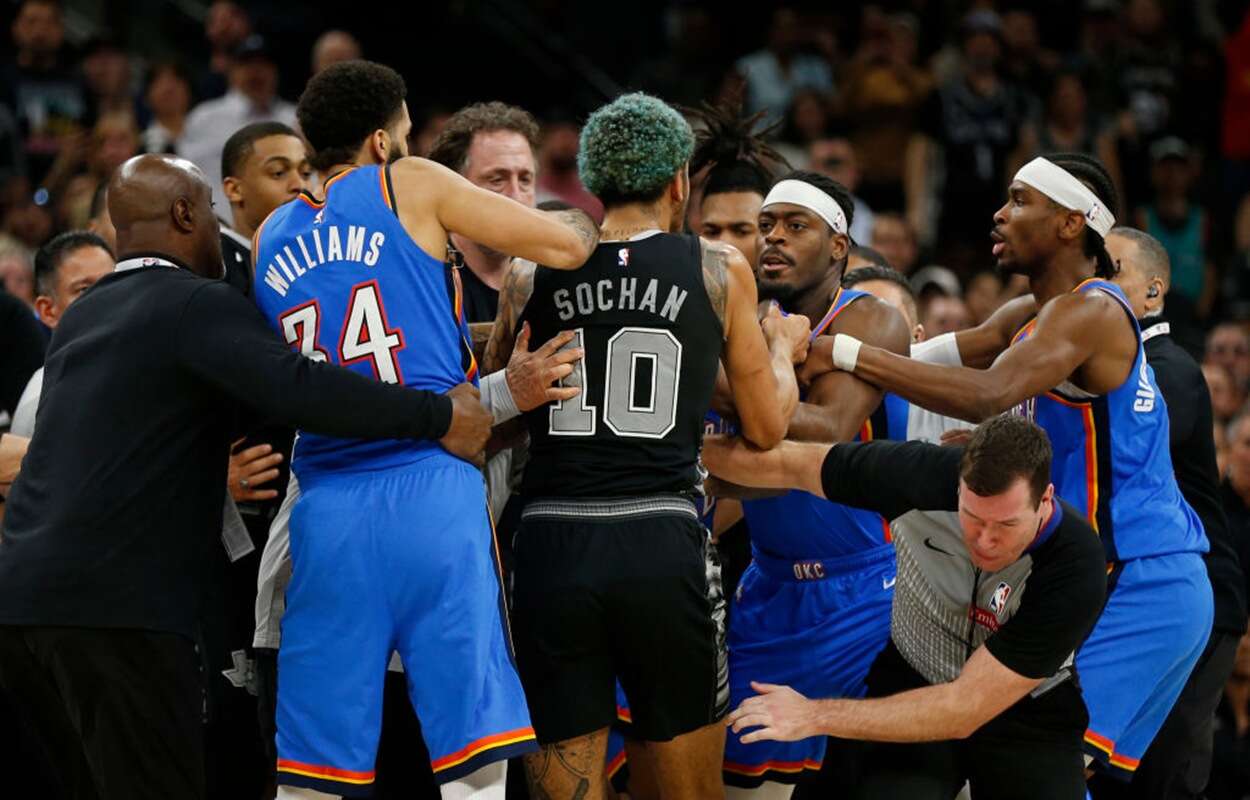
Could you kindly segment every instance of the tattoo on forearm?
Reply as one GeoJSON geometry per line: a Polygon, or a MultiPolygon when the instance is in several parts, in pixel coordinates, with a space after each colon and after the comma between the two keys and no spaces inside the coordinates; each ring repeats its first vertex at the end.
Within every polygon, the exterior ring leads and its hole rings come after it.
{"type": "Polygon", "coordinates": [[[587,213],[579,209],[568,209],[566,210],[549,212],[573,229],[586,245],[588,250],[593,249],[598,243],[600,235],[599,227],[587,213]]]}
{"type": "Polygon", "coordinates": [[[724,328],[728,289],[728,252],[721,244],[701,240],[702,250],[702,267],[704,282],[712,307],[724,328]]]}
{"type": "Polygon", "coordinates": [[[515,341],[516,325],[532,293],[536,266],[533,262],[521,259],[513,259],[500,291],[497,316],[482,358],[482,374],[489,374],[505,367],[511,356],[515,341]]]}

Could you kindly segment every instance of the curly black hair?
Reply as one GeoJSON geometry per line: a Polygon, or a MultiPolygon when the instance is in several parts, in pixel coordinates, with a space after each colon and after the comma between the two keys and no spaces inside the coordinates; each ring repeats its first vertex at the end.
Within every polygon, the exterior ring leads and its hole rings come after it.
{"type": "Polygon", "coordinates": [[[314,168],[322,171],[334,165],[351,161],[364,141],[375,131],[392,125],[400,115],[406,94],[406,83],[396,71],[382,64],[361,60],[351,60],[332,65],[310,79],[298,102],[297,115],[299,126],[315,152],[311,162],[314,168]]]}
{"type": "Polygon", "coordinates": [[[825,175],[805,170],[794,170],[780,177],[778,182],[786,180],[796,180],[808,183],[819,189],[829,196],[837,203],[844,213],[848,228],[852,224],[854,212],[854,202],[848,189],[839,183],[825,175]]]}
{"type": "MultiPolygon", "coordinates": [[[[1104,205],[1107,210],[1113,213],[1119,203],[1114,184],[1104,165],[1096,158],[1080,153],[1056,153],[1043,156],[1048,160],[1067,171],[1088,187],[1104,205]]],[[[1084,233],[1083,250],[1085,255],[1096,259],[1095,277],[1111,280],[1118,272],[1118,268],[1106,249],[1104,238],[1096,231],[1087,225],[1084,233]]]]}
{"type": "Polygon", "coordinates": [[[782,123],[778,121],[756,130],[768,113],[764,111],[744,117],[744,92],[742,84],[720,104],[704,102],[697,108],[683,106],[678,108],[696,124],[695,149],[691,157],[690,170],[692,175],[710,167],[703,189],[704,197],[720,193],[747,191],[766,195],[776,168],[789,168],[788,160],[767,143],[767,139],[775,133],[782,123]]]}

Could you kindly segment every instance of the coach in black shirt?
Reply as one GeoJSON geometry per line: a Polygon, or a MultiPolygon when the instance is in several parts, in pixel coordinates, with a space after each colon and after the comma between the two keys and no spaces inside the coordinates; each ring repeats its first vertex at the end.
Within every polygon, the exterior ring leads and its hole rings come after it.
{"type": "Polygon", "coordinates": [[[1201,369],[1191,356],[1172,339],[1162,306],[1170,284],[1170,267],[1167,252],[1156,238],[1133,228],[1117,227],[1107,236],[1107,249],[1120,268],[1116,280],[1127,296],[1139,321],[1146,356],[1167,406],[1170,430],[1170,450],[1176,478],[1182,494],[1201,520],[1211,546],[1204,558],[1213,591],[1215,612],[1212,634],[1185,686],[1128,785],[1099,775],[1091,780],[1091,794],[1097,800],[1120,798],[1201,798],[1211,772],[1214,715],[1232,667],[1238,641],[1246,629],[1247,611],[1243,569],[1222,504],[1212,428],[1212,403],[1201,369]]]}
{"type": "Polygon", "coordinates": [[[301,428],[333,436],[375,438],[439,438],[453,454],[472,458],[482,451],[493,418],[465,385],[444,396],[373,381],[346,370],[311,360],[288,350],[244,297],[221,281],[221,251],[209,188],[198,168],[183,160],[147,154],[119,167],[107,191],[121,256],[115,273],[103,279],[68,310],[51,343],[39,414],[57,422],[38,427],[11,493],[0,548],[0,682],[19,700],[50,753],[58,754],[70,790],[93,784],[99,800],[204,797],[200,675],[194,640],[210,556],[221,543],[222,497],[232,416],[242,402],[301,428]]]}
{"type": "Polygon", "coordinates": [[[787,442],[764,454],[718,436],[707,439],[702,457],[711,472],[726,481],[765,488],[796,488],[848,505],[873,510],[891,520],[898,563],[889,642],[873,664],[866,679],[869,699],[808,699],[787,687],[753,684],[759,695],[744,700],[727,721],[749,742],[764,739],[792,741],[819,734],[865,742],[849,796],[860,799],[953,798],[967,781],[974,797],[1069,800],[1084,798],[1082,738],[1089,719],[1076,682],[1072,654],[1092,629],[1105,601],[1105,558],[1098,537],[1079,511],[1055,496],[1050,479],[1051,449],[1044,431],[1022,417],[1006,414],[980,424],[964,449],[888,441],[833,445],[787,442]],[[931,513],[959,511],[958,533],[931,513]]]}

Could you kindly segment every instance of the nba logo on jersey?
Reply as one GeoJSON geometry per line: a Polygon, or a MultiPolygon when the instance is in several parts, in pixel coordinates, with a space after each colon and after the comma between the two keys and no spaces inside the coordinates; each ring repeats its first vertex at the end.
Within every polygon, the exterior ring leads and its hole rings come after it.
{"type": "Polygon", "coordinates": [[[629,248],[620,248],[618,251],[618,265],[626,268],[629,264],[630,256],[630,252],[629,248]]]}
{"type": "Polygon", "coordinates": [[[324,221],[324,209],[320,209],[315,215],[313,221],[314,225],[321,225],[324,221]]]}
{"type": "Polygon", "coordinates": [[[994,591],[989,603],[990,609],[996,616],[1001,617],[1006,608],[1008,598],[1012,590],[1010,586],[1004,582],[1000,582],[994,591]]]}

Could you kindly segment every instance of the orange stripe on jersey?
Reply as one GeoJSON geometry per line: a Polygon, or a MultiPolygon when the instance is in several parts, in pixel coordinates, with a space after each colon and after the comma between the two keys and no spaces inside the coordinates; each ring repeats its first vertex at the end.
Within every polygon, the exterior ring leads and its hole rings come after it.
{"type": "Polygon", "coordinates": [[[1077,284],[1070,292],[1075,293],[1080,292],[1082,288],[1091,283],[1097,281],[1104,280],[1097,277],[1092,277],[1084,280],[1077,284]]]}
{"type": "Polygon", "coordinates": [[[395,211],[390,199],[390,192],[387,179],[387,169],[382,167],[377,171],[379,172],[381,193],[384,203],[390,210],[395,211]]]}
{"type": "Polygon", "coordinates": [[[1046,397],[1067,407],[1080,410],[1082,414],[1082,422],[1085,433],[1085,457],[1087,500],[1087,517],[1092,527],[1098,532],[1096,514],[1098,509],[1099,495],[1097,447],[1097,438],[1093,407],[1091,403],[1070,400],[1054,392],[1046,392],[1046,397]]]}
{"type": "Polygon", "coordinates": [[[312,765],[285,759],[277,759],[277,771],[346,783],[360,785],[371,783],[375,780],[375,771],[359,771],[345,770],[326,766],[312,765]]]}
{"type": "Polygon", "coordinates": [[[534,739],[535,735],[531,726],[503,733],[496,734],[478,739],[456,752],[433,761],[431,766],[434,772],[442,771],[463,763],[484,751],[525,741],[534,739]]]}
{"type": "Polygon", "coordinates": [[[1136,759],[1117,753],[1110,755],[1109,763],[1114,766],[1129,771],[1134,771],[1140,766],[1140,760],[1136,759]]]}
{"type": "Polygon", "coordinates": [[[322,209],[325,205],[324,201],[317,201],[312,195],[305,192],[300,192],[297,196],[297,198],[309,206],[315,209],[322,209]]]}
{"type": "Polygon", "coordinates": [[[768,772],[797,773],[806,770],[820,770],[822,763],[809,759],[793,762],[771,761],[756,765],[745,765],[726,761],[723,765],[723,770],[731,773],[754,777],[760,776],[768,772]]]}
{"type": "Polygon", "coordinates": [[[1114,753],[1114,742],[1098,734],[1091,729],[1087,729],[1084,736],[1084,740],[1098,749],[1110,756],[1114,753]]]}
{"type": "Polygon", "coordinates": [[[839,286],[834,296],[830,306],[825,315],[813,330],[811,336],[813,338],[823,334],[828,327],[845,306],[839,309],[838,305],[843,289],[839,286]]]}
{"type": "Polygon", "coordinates": [[[866,418],[859,434],[861,442],[868,442],[873,440],[873,428],[871,418],[866,418]]]}
{"type": "Polygon", "coordinates": [[[1036,325],[1036,318],[1034,318],[1021,327],[1012,337],[1011,344],[1015,344],[1032,333],[1036,325]]]}
{"type": "Polygon", "coordinates": [[[632,723],[632,715],[630,709],[619,705],[617,705],[616,710],[618,720],[628,723],[632,723]]]}
{"type": "Polygon", "coordinates": [[[892,532],[889,521],[883,517],[881,518],[884,536],[884,542],[888,543],[892,543],[892,532]]]}
{"type": "Polygon", "coordinates": [[[605,769],[606,776],[610,778],[614,777],[626,763],[627,753],[623,750],[608,762],[605,769]]]}

